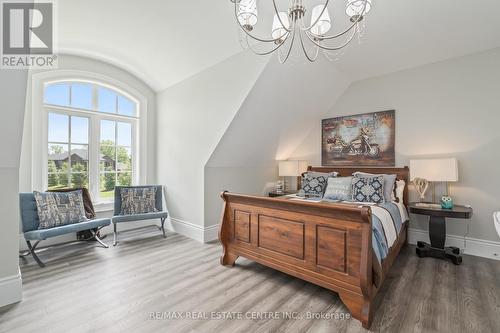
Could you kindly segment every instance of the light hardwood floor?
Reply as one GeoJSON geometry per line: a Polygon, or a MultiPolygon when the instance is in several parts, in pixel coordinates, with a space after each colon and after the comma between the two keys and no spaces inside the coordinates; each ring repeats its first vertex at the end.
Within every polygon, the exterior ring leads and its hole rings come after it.
{"type": "MultiPolygon", "coordinates": [[[[308,314],[322,315],[348,313],[335,293],[241,258],[234,268],[221,267],[218,261],[221,250],[218,244],[201,244],[180,235],[169,233],[165,240],[155,228],[142,228],[120,235],[121,241],[117,247],[108,249],[99,248],[93,243],[70,244],[48,249],[39,256],[47,263],[47,268],[41,269],[30,259],[21,262],[24,290],[24,302],[0,309],[0,332],[252,332],[366,332],[356,319],[305,319],[308,314]],[[195,319],[166,319],[163,315],[175,312],[191,312],[193,316],[234,316],[243,315],[243,320],[195,319]],[[278,318],[249,318],[258,315],[271,317],[270,312],[278,318]],[[283,315],[294,316],[284,320],[283,315]],[[150,317],[157,312],[156,319],[150,317]]],[[[405,247],[395,263],[376,300],[376,311],[371,331],[380,332],[500,332],[500,262],[467,256],[461,266],[432,258],[420,259],[414,255],[414,247],[405,247]]]]}

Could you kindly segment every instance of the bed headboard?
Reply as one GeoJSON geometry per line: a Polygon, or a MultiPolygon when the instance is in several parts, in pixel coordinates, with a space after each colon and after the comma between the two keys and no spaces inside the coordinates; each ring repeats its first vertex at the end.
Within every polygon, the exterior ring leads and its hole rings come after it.
{"type": "Polygon", "coordinates": [[[363,172],[377,174],[396,174],[398,179],[404,180],[406,184],[404,191],[404,205],[408,207],[409,201],[409,193],[408,189],[409,181],[409,167],[406,166],[401,168],[391,167],[326,167],[315,167],[309,166],[307,171],[326,172],[338,172],[340,176],[345,177],[350,176],[356,172],[363,172]]]}

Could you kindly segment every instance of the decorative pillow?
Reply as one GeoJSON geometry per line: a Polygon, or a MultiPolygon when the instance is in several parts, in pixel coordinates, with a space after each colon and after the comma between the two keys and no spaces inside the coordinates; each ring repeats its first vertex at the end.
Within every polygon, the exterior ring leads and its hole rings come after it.
{"type": "Polygon", "coordinates": [[[357,172],[353,174],[356,177],[372,177],[383,176],[384,178],[384,198],[386,202],[396,201],[396,197],[394,193],[397,175],[393,174],[373,174],[361,172],[357,172]]]}
{"type": "Polygon", "coordinates": [[[384,176],[379,176],[377,177],[356,177],[352,178],[352,200],[356,202],[367,202],[380,204],[385,202],[384,197],[384,176]]]}
{"type": "Polygon", "coordinates": [[[326,190],[323,198],[327,200],[331,200],[350,201],[352,200],[352,177],[336,177],[334,178],[332,177],[328,179],[326,190]]]}
{"type": "Polygon", "coordinates": [[[311,172],[307,172],[302,179],[302,187],[297,196],[308,197],[315,197],[320,198],[322,197],[326,187],[328,178],[332,177],[336,177],[337,173],[335,172],[329,173],[311,172]]]}
{"type": "Polygon", "coordinates": [[[140,187],[138,188],[121,188],[121,215],[129,215],[146,213],[155,212],[157,211],[155,203],[156,201],[156,195],[157,187],[140,187]]]}
{"type": "Polygon", "coordinates": [[[34,194],[37,207],[37,211],[39,219],[39,229],[45,229],[87,221],[85,213],[82,194],[81,190],[62,193],[63,192],[41,192],[35,191],[34,194]]]}

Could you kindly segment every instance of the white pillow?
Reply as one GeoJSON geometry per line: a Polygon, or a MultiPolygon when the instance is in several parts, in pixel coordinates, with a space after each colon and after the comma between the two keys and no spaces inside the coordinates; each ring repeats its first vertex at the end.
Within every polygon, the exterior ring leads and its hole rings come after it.
{"type": "Polygon", "coordinates": [[[404,191],[406,184],[407,183],[403,180],[396,180],[396,198],[400,201],[398,202],[403,203],[404,201],[404,191]]]}

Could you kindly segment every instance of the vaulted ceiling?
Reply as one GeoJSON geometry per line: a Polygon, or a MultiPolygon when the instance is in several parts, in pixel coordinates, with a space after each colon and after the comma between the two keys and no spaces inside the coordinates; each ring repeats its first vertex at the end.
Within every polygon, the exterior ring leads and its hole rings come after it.
{"type": "MultiPolygon", "coordinates": [[[[149,0],[145,1],[109,0],[58,0],[59,42],[60,51],[88,56],[111,62],[128,70],[140,78],[157,91],[163,90],[221,62],[242,51],[238,43],[233,4],[228,0],[149,0]]],[[[355,42],[343,52],[338,61],[321,63],[321,66],[334,66],[352,79],[359,79],[442,60],[500,46],[500,20],[495,19],[495,14],[500,11],[500,0],[374,0],[374,6],[366,22],[366,33],[360,44],[355,42]]],[[[271,25],[271,1],[260,0],[257,5],[261,14],[259,24],[271,25]]],[[[336,0],[333,6],[342,12],[345,0],[336,0]]],[[[278,6],[285,9],[290,0],[277,0],[278,6]]],[[[306,4],[323,3],[319,0],[305,0],[306,4]]],[[[297,53],[295,61],[302,56],[297,53]]]]}

